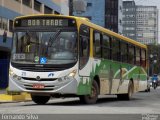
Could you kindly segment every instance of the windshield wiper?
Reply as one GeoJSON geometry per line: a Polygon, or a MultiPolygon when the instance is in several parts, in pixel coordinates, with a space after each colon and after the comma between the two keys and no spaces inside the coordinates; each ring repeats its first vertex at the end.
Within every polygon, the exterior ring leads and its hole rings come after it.
{"type": "Polygon", "coordinates": [[[48,52],[48,48],[51,47],[54,42],[55,41],[56,41],[61,32],[61,30],[57,30],[55,34],[49,38],[48,44],[46,50],[46,52],[48,52]]]}
{"type": "Polygon", "coordinates": [[[47,48],[52,46],[53,42],[56,41],[61,32],[61,30],[57,30],[55,34],[53,35],[54,36],[49,38],[48,47],[47,48]]]}

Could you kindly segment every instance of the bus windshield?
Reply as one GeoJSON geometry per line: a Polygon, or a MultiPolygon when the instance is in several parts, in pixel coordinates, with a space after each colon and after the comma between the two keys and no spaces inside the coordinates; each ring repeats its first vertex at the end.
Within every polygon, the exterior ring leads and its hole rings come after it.
{"type": "Polygon", "coordinates": [[[73,31],[68,31],[68,32],[60,30],[58,31],[38,32],[30,31],[20,32],[16,32],[14,33],[13,42],[13,46],[11,60],[14,63],[27,64],[56,64],[54,65],[63,64],[68,64],[73,63],[77,61],[77,32],[73,31]]]}

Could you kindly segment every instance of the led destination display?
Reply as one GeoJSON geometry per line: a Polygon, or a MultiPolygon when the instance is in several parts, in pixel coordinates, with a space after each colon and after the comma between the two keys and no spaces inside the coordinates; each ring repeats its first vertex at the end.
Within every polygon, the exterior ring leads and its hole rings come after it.
{"type": "Polygon", "coordinates": [[[30,18],[32,19],[22,19],[16,20],[14,25],[16,26],[14,27],[64,27],[75,26],[75,20],[67,19],[51,19],[53,18],[47,19],[41,18],[39,19],[35,18],[37,19],[32,18],[34,19],[30,18]]]}

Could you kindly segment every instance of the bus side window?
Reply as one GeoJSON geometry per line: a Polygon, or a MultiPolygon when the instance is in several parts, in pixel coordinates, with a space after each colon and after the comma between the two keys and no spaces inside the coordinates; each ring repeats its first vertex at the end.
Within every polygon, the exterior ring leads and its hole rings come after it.
{"type": "Polygon", "coordinates": [[[107,35],[103,35],[102,49],[103,57],[105,59],[111,59],[111,47],[110,42],[111,38],[107,35]]]}
{"type": "Polygon", "coordinates": [[[80,28],[80,38],[79,36],[80,44],[80,50],[79,48],[80,52],[80,58],[79,56],[80,60],[80,63],[79,68],[81,69],[87,64],[89,57],[89,44],[90,32],[88,27],[84,25],[83,24],[80,28]]]}
{"type": "Polygon", "coordinates": [[[101,58],[102,56],[102,49],[101,42],[102,44],[101,38],[101,34],[100,33],[95,31],[94,34],[94,57],[97,58],[101,58]]]}
{"type": "Polygon", "coordinates": [[[113,37],[112,40],[112,59],[116,61],[120,61],[120,43],[119,39],[113,37]]]}
{"type": "Polygon", "coordinates": [[[121,61],[127,63],[128,63],[128,44],[124,42],[121,42],[121,61]]]}
{"type": "Polygon", "coordinates": [[[80,46],[81,50],[80,48],[80,55],[81,57],[88,56],[88,38],[84,37],[85,36],[80,36],[80,42],[81,40],[80,46]]]}
{"type": "Polygon", "coordinates": [[[134,46],[130,45],[129,46],[129,52],[128,56],[129,64],[135,64],[135,53],[134,46]]]}
{"type": "Polygon", "coordinates": [[[141,50],[141,65],[142,67],[146,67],[146,51],[142,49],[141,50]]]}
{"type": "Polygon", "coordinates": [[[138,48],[136,48],[136,65],[140,65],[140,49],[138,48]]]}

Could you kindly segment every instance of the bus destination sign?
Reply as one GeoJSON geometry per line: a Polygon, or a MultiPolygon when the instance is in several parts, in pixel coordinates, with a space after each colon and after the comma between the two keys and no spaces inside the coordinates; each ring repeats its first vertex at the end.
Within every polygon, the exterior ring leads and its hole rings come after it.
{"type": "Polygon", "coordinates": [[[73,26],[75,25],[75,21],[74,20],[66,19],[22,19],[20,20],[16,20],[15,22],[15,26],[18,27],[62,27],[73,26]]]}

